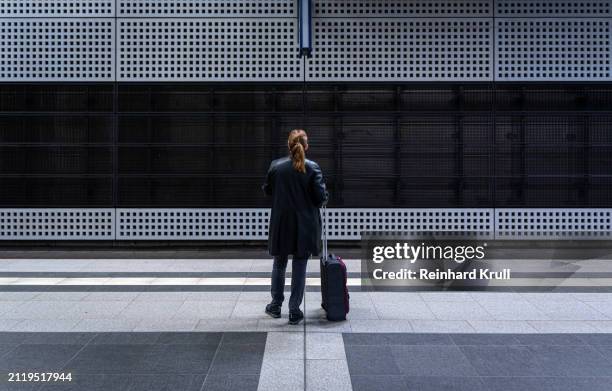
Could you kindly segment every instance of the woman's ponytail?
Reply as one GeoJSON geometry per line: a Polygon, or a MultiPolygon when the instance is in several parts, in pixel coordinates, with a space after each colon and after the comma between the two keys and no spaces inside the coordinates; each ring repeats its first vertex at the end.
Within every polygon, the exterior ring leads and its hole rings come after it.
{"type": "Polygon", "coordinates": [[[305,165],[305,152],[308,146],[307,141],[307,135],[305,131],[300,129],[295,129],[290,132],[288,141],[288,145],[292,162],[294,169],[300,172],[304,173],[306,172],[305,165]]]}

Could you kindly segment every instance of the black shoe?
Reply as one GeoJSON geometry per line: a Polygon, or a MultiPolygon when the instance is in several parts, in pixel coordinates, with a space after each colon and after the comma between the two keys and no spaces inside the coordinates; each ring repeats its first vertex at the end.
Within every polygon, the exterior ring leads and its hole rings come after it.
{"type": "Polygon", "coordinates": [[[293,312],[289,314],[289,324],[293,325],[297,325],[298,324],[304,319],[304,315],[302,311],[298,310],[298,312],[293,312]]]}
{"type": "Polygon", "coordinates": [[[265,310],[266,314],[267,314],[273,318],[280,318],[281,316],[281,306],[272,303],[267,305],[266,306],[265,310]]]}

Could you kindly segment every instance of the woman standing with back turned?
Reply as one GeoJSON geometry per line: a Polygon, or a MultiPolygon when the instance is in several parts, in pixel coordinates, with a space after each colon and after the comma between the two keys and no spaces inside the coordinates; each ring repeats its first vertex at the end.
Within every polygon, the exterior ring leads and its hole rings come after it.
{"type": "Polygon", "coordinates": [[[289,324],[298,324],[304,317],[300,307],[304,295],[307,261],[310,255],[318,255],[320,250],[321,225],[319,209],[327,200],[327,194],[321,170],[316,162],[305,159],[305,153],[308,149],[308,139],[305,130],[292,130],[288,137],[289,156],[272,161],[262,188],[265,194],[272,197],[272,207],[269,228],[268,250],[274,258],[271,288],[272,302],[266,306],[265,312],[275,318],[279,318],[284,297],[285,273],[289,255],[293,255],[292,264],[291,294],[289,302],[289,324]]]}

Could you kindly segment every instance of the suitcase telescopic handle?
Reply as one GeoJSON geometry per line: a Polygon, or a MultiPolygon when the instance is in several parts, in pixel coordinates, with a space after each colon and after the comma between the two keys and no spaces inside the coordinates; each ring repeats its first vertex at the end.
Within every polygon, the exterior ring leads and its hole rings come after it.
{"type": "Polygon", "coordinates": [[[326,210],[326,206],[325,203],[322,207],[322,232],[323,254],[323,259],[327,260],[328,254],[327,233],[327,229],[326,210]]]}

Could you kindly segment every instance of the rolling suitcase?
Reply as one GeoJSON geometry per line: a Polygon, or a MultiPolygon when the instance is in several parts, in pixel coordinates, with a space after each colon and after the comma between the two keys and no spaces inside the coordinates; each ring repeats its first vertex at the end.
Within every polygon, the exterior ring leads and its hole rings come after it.
{"type": "Polygon", "coordinates": [[[328,253],[327,242],[326,209],[324,205],[322,212],[322,231],[323,247],[322,256],[320,262],[322,303],[321,305],[326,312],[327,319],[331,321],[337,321],[346,320],[346,316],[349,311],[349,295],[347,285],[347,269],[342,259],[334,254],[328,253]]]}

